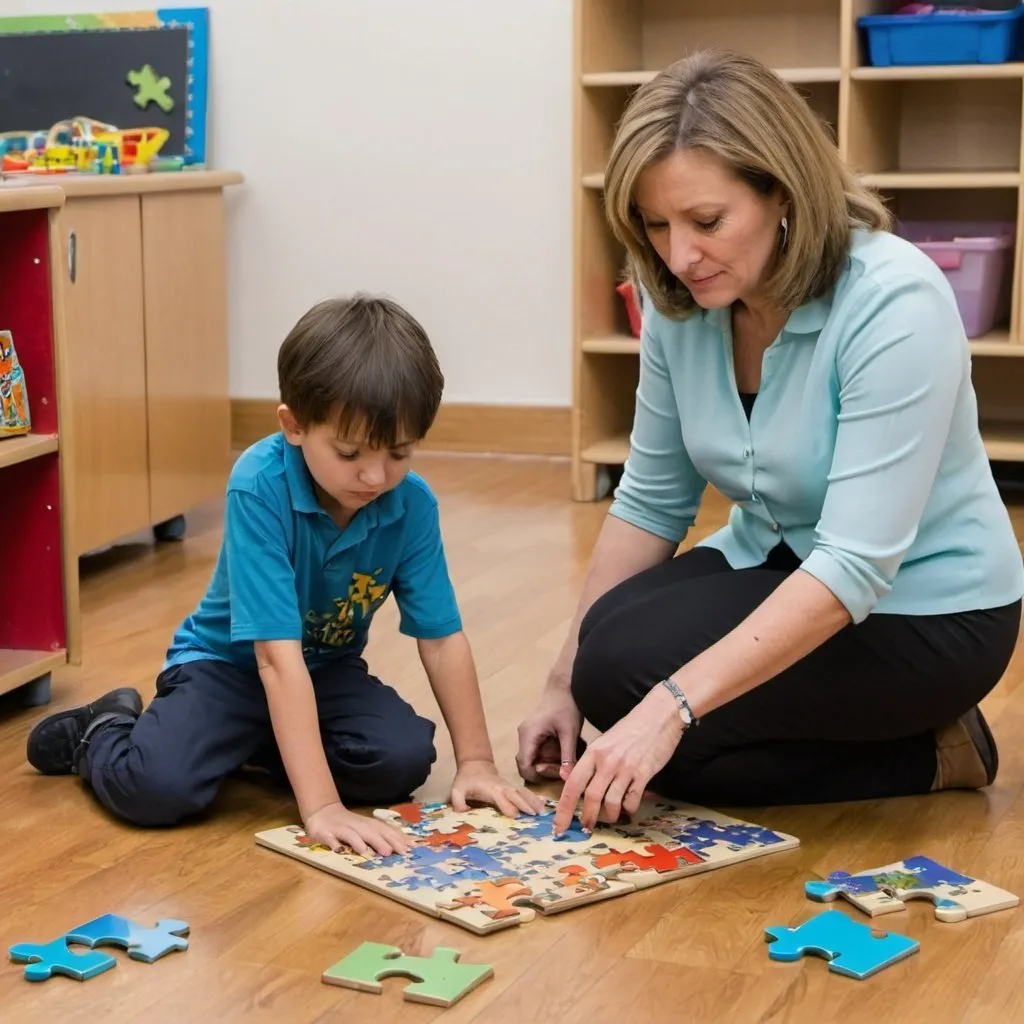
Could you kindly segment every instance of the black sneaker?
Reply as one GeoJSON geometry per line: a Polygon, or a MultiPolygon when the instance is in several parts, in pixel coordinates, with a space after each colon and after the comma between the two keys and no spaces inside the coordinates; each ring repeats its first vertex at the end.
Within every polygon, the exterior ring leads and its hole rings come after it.
{"type": "Polygon", "coordinates": [[[27,742],[27,759],[36,770],[45,775],[74,774],[78,753],[90,727],[98,722],[101,716],[108,721],[117,718],[137,719],[142,711],[143,704],[140,693],[132,688],[118,688],[103,695],[92,703],[52,714],[39,721],[30,732],[27,742]]]}

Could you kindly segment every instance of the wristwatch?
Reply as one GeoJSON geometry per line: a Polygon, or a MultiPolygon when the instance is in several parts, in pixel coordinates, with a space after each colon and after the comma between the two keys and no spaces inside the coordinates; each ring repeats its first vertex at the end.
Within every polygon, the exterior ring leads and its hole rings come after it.
{"type": "Polygon", "coordinates": [[[690,707],[687,699],[685,695],[678,685],[670,678],[665,678],[660,681],[661,685],[665,686],[672,695],[677,705],[679,715],[682,721],[684,730],[693,725],[699,724],[699,720],[694,715],[690,707]]]}

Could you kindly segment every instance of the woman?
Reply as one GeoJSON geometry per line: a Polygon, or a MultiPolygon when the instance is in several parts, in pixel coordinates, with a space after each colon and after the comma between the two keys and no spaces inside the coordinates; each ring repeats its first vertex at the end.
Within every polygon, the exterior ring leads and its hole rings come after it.
{"type": "Polygon", "coordinates": [[[581,796],[584,827],[634,811],[647,787],[667,798],[707,805],[757,805],[866,799],[990,785],[997,771],[997,748],[977,705],[1001,678],[1018,640],[1024,565],[980,438],[968,346],[952,290],[939,268],[917,248],[888,232],[889,214],[843,165],[826,132],[795,90],[750,57],[708,51],[678,62],[638,91],[621,121],[606,174],[606,210],[645,300],[640,373],[630,455],[593,555],[573,626],[536,710],[519,728],[519,769],[525,780],[566,779],[554,826],[564,831],[581,796]],[[685,553],[677,554],[709,483],[734,502],[727,526],[685,553]],[[603,734],[574,762],[583,716],[603,734]]]}

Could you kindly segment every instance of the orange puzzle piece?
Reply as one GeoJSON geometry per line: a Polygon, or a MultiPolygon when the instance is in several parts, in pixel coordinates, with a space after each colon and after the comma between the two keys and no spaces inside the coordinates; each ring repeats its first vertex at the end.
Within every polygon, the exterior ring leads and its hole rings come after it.
{"type": "Polygon", "coordinates": [[[532,895],[532,889],[523,886],[518,878],[501,878],[497,882],[483,881],[479,883],[477,894],[459,897],[449,903],[439,904],[443,909],[456,910],[462,907],[481,907],[481,912],[487,916],[496,920],[520,915],[520,910],[509,902],[512,898],[532,895]],[[483,906],[491,908],[485,910],[483,906]]]}
{"type": "Polygon", "coordinates": [[[475,829],[473,825],[466,823],[459,825],[455,831],[450,833],[432,832],[414,845],[420,846],[439,847],[449,845],[461,848],[469,845],[473,845],[477,842],[472,836],[475,829]]]}
{"type": "Polygon", "coordinates": [[[659,872],[673,871],[680,867],[680,861],[690,864],[701,864],[703,859],[685,847],[670,851],[660,844],[645,846],[650,857],[635,852],[621,853],[614,851],[594,856],[594,866],[599,869],[605,867],[628,864],[637,869],[653,869],[659,872]]]}

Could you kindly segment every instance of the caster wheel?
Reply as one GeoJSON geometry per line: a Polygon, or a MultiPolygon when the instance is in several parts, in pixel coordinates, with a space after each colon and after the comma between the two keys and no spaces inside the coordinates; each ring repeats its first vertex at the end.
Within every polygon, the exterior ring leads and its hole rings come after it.
{"type": "Polygon", "coordinates": [[[186,532],[186,519],[182,514],[157,524],[152,528],[156,540],[160,542],[175,542],[183,540],[186,532]]]}

